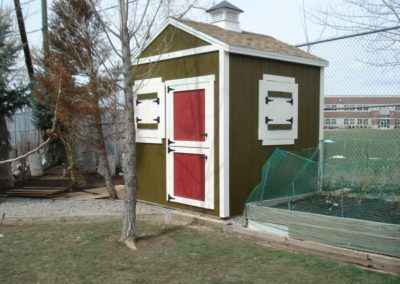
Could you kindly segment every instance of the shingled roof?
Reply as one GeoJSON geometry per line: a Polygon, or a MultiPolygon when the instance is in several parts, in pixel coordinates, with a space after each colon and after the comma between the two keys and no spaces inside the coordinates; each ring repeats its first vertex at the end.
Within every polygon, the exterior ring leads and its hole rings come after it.
{"type": "Polygon", "coordinates": [[[178,20],[178,21],[198,31],[214,38],[225,43],[226,44],[233,47],[239,47],[253,49],[259,51],[297,57],[312,60],[318,60],[326,63],[326,61],[320,58],[302,50],[303,49],[298,48],[280,41],[270,36],[253,33],[244,31],[238,32],[226,30],[214,25],[183,19],[178,20]]]}

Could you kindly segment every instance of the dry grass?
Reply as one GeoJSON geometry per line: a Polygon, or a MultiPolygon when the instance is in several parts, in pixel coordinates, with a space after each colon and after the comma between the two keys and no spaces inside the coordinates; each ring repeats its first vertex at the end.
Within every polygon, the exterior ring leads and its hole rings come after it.
{"type": "Polygon", "coordinates": [[[217,230],[199,229],[198,225],[193,227],[171,226],[163,229],[147,222],[140,222],[139,229],[143,234],[138,243],[138,251],[131,251],[118,242],[120,225],[115,221],[106,221],[102,222],[77,222],[73,223],[55,222],[38,224],[6,226],[0,227],[0,232],[3,236],[0,240],[0,284],[11,283],[325,283],[400,283],[400,279],[396,277],[364,271],[350,265],[339,264],[314,257],[267,249],[247,240],[240,239],[217,230]]]}

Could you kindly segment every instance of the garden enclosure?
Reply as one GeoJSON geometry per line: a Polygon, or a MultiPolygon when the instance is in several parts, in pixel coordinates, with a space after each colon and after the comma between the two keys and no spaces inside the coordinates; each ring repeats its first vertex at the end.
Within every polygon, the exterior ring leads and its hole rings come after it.
{"type": "MultiPolygon", "coordinates": [[[[330,124],[324,131],[324,137],[318,149],[304,149],[300,151],[286,151],[278,148],[267,160],[261,172],[261,180],[247,200],[245,213],[250,226],[284,236],[289,236],[297,239],[315,241],[331,245],[400,257],[400,104],[375,104],[359,106],[346,105],[333,109],[325,105],[325,117],[334,117],[329,113],[334,111],[338,117],[346,117],[344,125],[330,124]],[[370,115],[367,125],[361,117],[370,115]]],[[[393,57],[393,51],[375,47],[385,32],[366,34],[338,40],[330,40],[308,46],[313,53],[329,60],[331,65],[326,69],[325,94],[329,97],[337,96],[348,97],[400,97],[400,64],[373,64],[373,62],[386,62],[393,57]]]]}

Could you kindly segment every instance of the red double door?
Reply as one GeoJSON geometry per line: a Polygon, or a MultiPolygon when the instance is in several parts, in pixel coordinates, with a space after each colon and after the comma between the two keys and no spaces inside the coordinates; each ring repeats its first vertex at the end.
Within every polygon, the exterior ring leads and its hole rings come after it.
{"type": "Polygon", "coordinates": [[[208,88],[195,88],[191,89],[190,86],[179,86],[174,89],[172,87],[167,95],[167,113],[168,117],[167,130],[167,185],[168,201],[180,203],[198,207],[209,208],[213,208],[212,195],[212,187],[210,173],[210,146],[210,113],[208,97],[208,88]]]}

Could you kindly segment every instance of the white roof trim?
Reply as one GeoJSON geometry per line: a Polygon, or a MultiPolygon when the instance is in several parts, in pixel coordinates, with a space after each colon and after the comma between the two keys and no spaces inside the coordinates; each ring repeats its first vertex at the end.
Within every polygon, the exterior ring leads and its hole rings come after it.
{"type": "MultiPolygon", "coordinates": [[[[293,56],[272,52],[261,51],[256,49],[240,47],[238,46],[231,46],[215,38],[197,30],[177,20],[170,18],[162,27],[152,38],[148,43],[143,49],[144,50],[170,25],[182,30],[209,43],[214,46],[229,52],[234,53],[246,55],[277,60],[289,62],[309,65],[321,67],[326,67],[330,64],[328,61],[316,59],[310,59],[297,56],[293,56]]],[[[152,56],[151,62],[157,62],[163,60],[155,60],[155,57],[161,57],[161,55],[152,56]]],[[[144,64],[140,62],[142,62],[143,58],[139,59],[137,64],[144,64]]],[[[184,52],[182,56],[188,56],[184,52]]],[[[172,58],[177,58],[180,56],[176,56],[172,58]]]]}
{"type": "Polygon", "coordinates": [[[321,67],[327,67],[329,64],[329,62],[324,60],[312,59],[305,58],[296,56],[292,56],[273,52],[262,51],[254,49],[248,48],[238,47],[232,46],[229,48],[229,52],[257,57],[272,59],[276,60],[289,62],[293,63],[297,63],[321,67]]]}
{"type": "Polygon", "coordinates": [[[182,50],[174,52],[166,53],[158,55],[142,58],[137,59],[134,65],[139,65],[157,62],[173,59],[195,55],[207,53],[215,51],[219,51],[219,48],[212,45],[207,45],[201,47],[182,50]]]}

